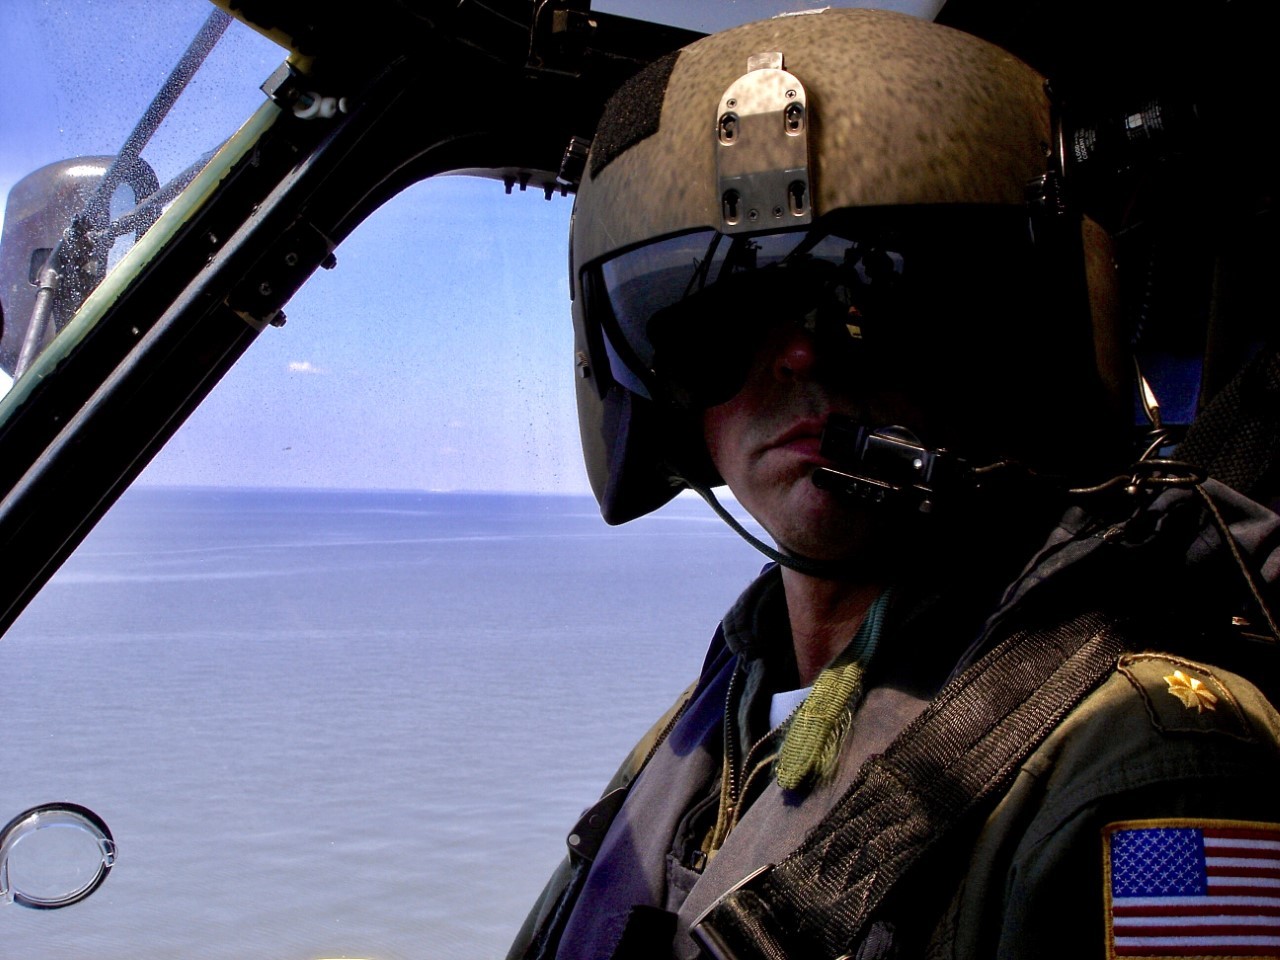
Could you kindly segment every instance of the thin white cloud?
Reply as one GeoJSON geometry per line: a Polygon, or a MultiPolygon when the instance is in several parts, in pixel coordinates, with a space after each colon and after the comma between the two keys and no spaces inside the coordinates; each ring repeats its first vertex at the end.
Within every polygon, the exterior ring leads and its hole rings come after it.
{"type": "Polygon", "coordinates": [[[312,374],[322,374],[328,371],[315,365],[310,361],[291,361],[288,365],[288,369],[290,373],[312,374]]]}

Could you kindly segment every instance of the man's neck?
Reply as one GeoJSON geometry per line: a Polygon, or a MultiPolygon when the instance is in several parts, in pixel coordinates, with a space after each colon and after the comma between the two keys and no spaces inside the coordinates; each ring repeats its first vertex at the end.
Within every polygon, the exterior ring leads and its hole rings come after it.
{"type": "Polygon", "coordinates": [[[887,584],[871,581],[838,581],[811,577],[784,567],[782,575],[799,676],[802,686],[811,685],[820,672],[845,648],[860,626],[870,606],[883,591],[887,584]]]}

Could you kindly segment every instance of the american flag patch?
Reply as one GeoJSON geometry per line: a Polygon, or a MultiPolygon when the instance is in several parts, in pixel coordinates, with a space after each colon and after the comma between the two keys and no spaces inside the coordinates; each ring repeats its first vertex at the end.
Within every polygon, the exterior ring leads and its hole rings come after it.
{"type": "Polygon", "coordinates": [[[1109,958],[1129,957],[1280,958],[1280,824],[1197,820],[1161,820],[1112,823],[1104,829],[1104,887],[1107,899],[1108,951],[1109,958]]]}

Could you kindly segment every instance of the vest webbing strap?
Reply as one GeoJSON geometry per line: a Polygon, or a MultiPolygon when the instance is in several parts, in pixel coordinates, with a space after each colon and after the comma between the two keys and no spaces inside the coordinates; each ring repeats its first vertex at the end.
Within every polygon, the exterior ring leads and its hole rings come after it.
{"type": "Polygon", "coordinates": [[[1280,351],[1275,348],[1257,353],[1194,419],[1174,456],[1200,466],[1213,476],[1249,497],[1263,501],[1277,495],[1277,482],[1280,478],[1280,351]]]}
{"type": "Polygon", "coordinates": [[[867,762],[843,798],[795,851],[777,864],[751,875],[707,910],[690,931],[705,951],[717,960],[813,960],[851,955],[889,891],[951,828],[1003,793],[1020,765],[1071,710],[1111,671],[1125,644],[1111,619],[1093,612],[1051,629],[1013,634],[949,684],[882,755],[867,762]]]}

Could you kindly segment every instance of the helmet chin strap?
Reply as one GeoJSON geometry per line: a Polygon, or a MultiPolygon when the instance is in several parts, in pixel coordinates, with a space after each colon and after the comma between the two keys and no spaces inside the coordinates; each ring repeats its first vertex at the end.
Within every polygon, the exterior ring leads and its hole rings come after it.
{"type": "Polygon", "coordinates": [[[749,544],[772,561],[804,575],[821,579],[840,579],[853,571],[855,565],[848,561],[815,559],[796,554],[783,553],[753,535],[722,505],[708,486],[683,478],[689,487],[701,496],[720,518],[749,544]]]}

